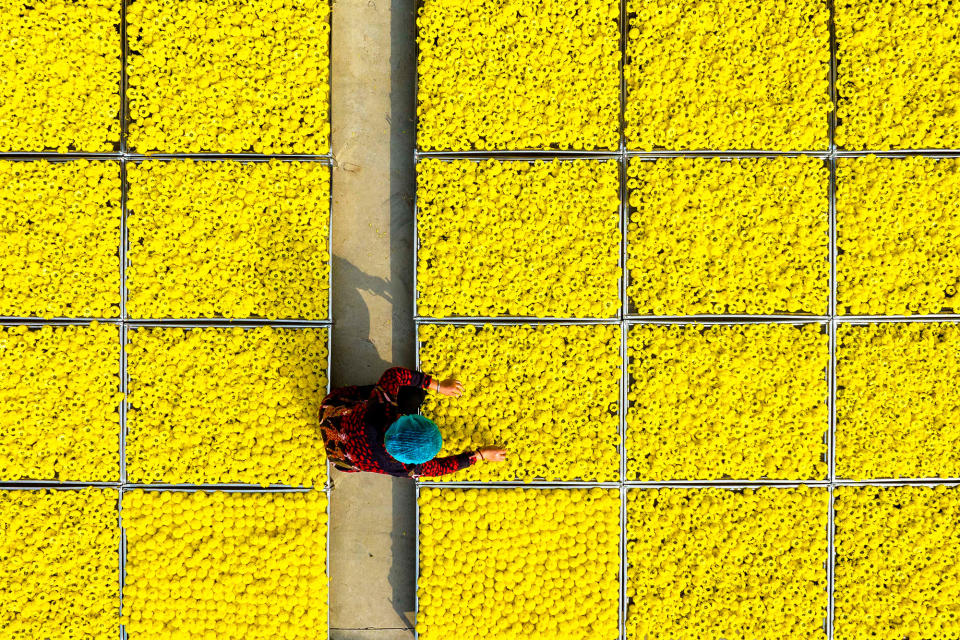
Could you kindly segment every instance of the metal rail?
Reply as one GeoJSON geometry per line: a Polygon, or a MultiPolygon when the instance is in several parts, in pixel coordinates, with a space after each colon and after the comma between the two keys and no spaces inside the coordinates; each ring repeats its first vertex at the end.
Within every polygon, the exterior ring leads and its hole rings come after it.
{"type": "MultiPolygon", "coordinates": [[[[273,325],[253,324],[249,322],[242,322],[226,325],[222,323],[198,325],[188,323],[164,322],[153,324],[130,323],[130,328],[135,329],[155,328],[192,330],[214,328],[222,329],[241,328],[247,330],[269,326],[288,330],[305,329],[325,329],[327,348],[326,393],[330,392],[330,369],[332,346],[332,328],[328,324],[319,326],[308,323],[289,324],[281,326],[273,325]]],[[[260,485],[252,483],[232,482],[168,483],[128,483],[126,473],[126,467],[124,463],[123,486],[135,488],[164,488],[174,490],[223,490],[232,489],[258,491],[281,490],[297,490],[314,488],[309,486],[295,486],[282,484],[260,485]]],[[[130,379],[126,359],[123,363],[124,378],[123,382],[125,391],[129,387],[130,379]]],[[[121,444],[125,447],[128,434],[127,423],[125,418],[122,423],[123,436],[121,444]]],[[[323,490],[329,488],[329,464],[323,490]]],[[[124,328],[124,340],[128,339],[126,328],[124,328]]],[[[129,403],[125,396],[124,407],[129,403]]]]}

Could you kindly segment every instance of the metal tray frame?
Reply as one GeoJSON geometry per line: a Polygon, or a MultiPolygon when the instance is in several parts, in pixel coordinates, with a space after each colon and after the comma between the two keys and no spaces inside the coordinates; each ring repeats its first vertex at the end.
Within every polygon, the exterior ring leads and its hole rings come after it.
{"type": "MultiPolygon", "coordinates": [[[[559,490],[600,488],[610,490],[619,490],[619,513],[620,527],[619,538],[618,615],[618,630],[620,639],[625,640],[627,567],[626,508],[628,489],[622,485],[618,487],[616,483],[583,483],[583,486],[572,487],[570,483],[550,483],[534,484],[528,483],[517,486],[501,483],[487,483],[480,487],[485,490],[504,490],[515,488],[532,491],[543,490],[559,490]]],[[[419,612],[420,545],[420,492],[422,487],[429,487],[454,490],[472,488],[468,486],[459,486],[448,483],[433,483],[415,482],[415,534],[417,543],[415,549],[414,616],[419,612]]],[[[414,629],[414,637],[419,638],[418,632],[414,629]]]]}
{"type": "MultiPolygon", "coordinates": [[[[234,328],[252,329],[266,327],[286,329],[325,329],[327,333],[327,368],[326,375],[327,379],[326,394],[331,391],[330,378],[332,359],[332,327],[327,324],[305,323],[275,325],[244,321],[228,324],[197,324],[177,322],[159,322],[151,321],[150,323],[132,322],[129,326],[124,328],[124,354],[128,338],[128,329],[161,328],[177,328],[188,330],[211,328],[227,329],[234,328]]],[[[267,490],[307,490],[311,487],[276,484],[265,486],[248,483],[233,483],[229,482],[193,484],[189,483],[131,483],[127,481],[126,469],[124,464],[121,485],[125,488],[163,488],[177,490],[190,490],[205,489],[214,490],[243,489],[257,492],[267,490]]],[[[126,411],[128,407],[128,400],[125,396],[123,403],[123,418],[122,422],[123,434],[122,442],[124,454],[127,435],[126,411]]],[[[130,382],[126,356],[124,355],[123,390],[125,394],[130,382]]],[[[327,492],[330,487],[330,469],[328,464],[326,481],[322,489],[327,492]]],[[[125,461],[125,454],[121,459],[125,461]]]]}
{"type": "MultiPolygon", "coordinates": [[[[419,330],[421,326],[439,324],[464,328],[471,327],[479,329],[486,325],[501,326],[513,326],[524,324],[534,327],[555,326],[607,326],[620,325],[619,339],[620,343],[621,375],[619,385],[618,408],[618,440],[619,473],[622,479],[626,459],[624,426],[626,418],[626,408],[624,402],[628,392],[627,381],[624,377],[623,359],[626,355],[626,346],[624,341],[625,329],[622,323],[615,320],[574,322],[570,321],[548,323],[536,322],[484,321],[480,320],[443,322],[443,323],[423,321],[418,319],[415,323],[415,365],[418,370],[421,366],[421,342],[419,330]]],[[[518,480],[502,481],[418,481],[417,485],[445,487],[502,487],[506,486],[523,488],[530,487],[549,487],[561,484],[567,487],[590,487],[615,488],[623,484],[618,481],[590,481],[576,480],[563,482],[540,478],[529,481],[518,480]]]]}
{"type": "MultiPolygon", "coordinates": [[[[305,493],[311,491],[310,487],[275,487],[251,489],[233,487],[215,488],[210,486],[140,485],[128,485],[119,488],[118,513],[120,532],[120,599],[118,613],[122,616],[123,594],[126,574],[125,570],[127,551],[127,544],[126,531],[123,526],[122,507],[122,501],[124,493],[137,489],[159,492],[164,491],[175,491],[193,493],[198,491],[252,494],[271,493],[305,493]]],[[[326,511],[327,517],[325,542],[326,548],[325,561],[328,580],[330,573],[330,531],[331,527],[330,516],[330,491],[325,487],[322,491],[327,499],[326,511]]],[[[124,626],[117,619],[120,629],[120,640],[128,640],[128,635],[124,626]]],[[[327,634],[329,637],[329,586],[327,592],[327,634]]]]}
{"type": "MultiPolygon", "coordinates": [[[[704,483],[719,487],[739,486],[745,482],[759,486],[794,486],[798,483],[808,486],[828,486],[832,475],[834,440],[835,395],[833,391],[835,339],[835,333],[830,323],[825,320],[817,320],[807,317],[800,316],[793,320],[778,319],[762,322],[725,319],[709,321],[673,320],[629,320],[623,323],[627,337],[631,329],[640,326],[697,326],[701,327],[751,325],[757,326],[778,325],[786,325],[799,329],[807,325],[819,325],[821,334],[828,337],[828,363],[824,369],[822,382],[826,383],[827,393],[824,399],[827,409],[827,420],[824,425],[823,442],[827,448],[822,460],[828,467],[827,478],[810,479],[776,480],[763,478],[746,480],[728,479],[696,479],[661,481],[640,481],[629,479],[626,473],[626,466],[628,459],[626,441],[624,446],[622,481],[628,487],[658,487],[662,485],[677,486],[696,486],[704,483]]],[[[633,380],[629,373],[630,357],[626,352],[623,358],[623,373],[627,392],[633,386],[633,380]]],[[[626,419],[630,404],[626,404],[622,428],[625,436],[627,430],[626,419]]]]}
{"type": "MultiPolygon", "coordinates": [[[[436,322],[467,322],[480,320],[492,322],[502,321],[527,322],[550,321],[568,323],[595,323],[616,320],[622,317],[624,312],[622,305],[626,284],[623,280],[625,268],[626,224],[625,198],[623,192],[626,180],[624,173],[625,168],[618,154],[609,154],[585,153],[578,155],[560,153],[552,155],[535,156],[528,154],[518,154],[503,161],[533,164],[555,160],[562,162],[570,162],[580,160],[617,161],[620,202],[618,207],[621,248],[618,255],[618,269],[621,273],[618,289],[621,305],[619,313],[606,318],[578,318],[519,316],[451,316],[436,318],[421,315],[419,311],[419,297],[418,271],[421,242],[419,234],[419,188],[414,188],[413,233],[413,312],[415,321],[436,322]]],[[[436,156],[442,162],[452,162],[458,160],[466,160],[477,164],[491,158],[472,154],[468,156],[436,156]]],[[[419,166],[419,159],[415,165],[419,166]]]]}
{"type": "MultiPolygon", "coordinates": [[[[327,317],[318,319],[279,318],[269,319],[261,317],[241,318],[230,318],[221,316],[189,319],[185,318],[130,318],[130,322],[190,322],[215,324],[220,323],[256,323],[264,325],[298,325],[325,326],[331,324],[333,297],[332,293],[333,287],[332,254],[333,250],[332,211],[333,196],[332,181],[332,161],[326,157],[299,157],[284,156],[283,161],[316,162],[327,166],[328,191],[326,216],[328,223],[327,244],[328,262],[331,267],[327,276],[327,317]]],[[[126,278],[126,269],[131,266],[129,238],[126,225],[129,212],[126,198],[129,185],[126,175],[128,163],[138,165],[146,161],[167,162],[188,159],[198,162],[224,162],[231,161],[243,164],[268,162],[276,159],[280,156],[252,156],[204,155],[181,156],[169,155],[130,156],[122,164],[123,205],[122,212],[122,245],[123,249],[121,286],[122,290],[122,316],[127,319],[126,302],[129,294],[126,278]]]]}

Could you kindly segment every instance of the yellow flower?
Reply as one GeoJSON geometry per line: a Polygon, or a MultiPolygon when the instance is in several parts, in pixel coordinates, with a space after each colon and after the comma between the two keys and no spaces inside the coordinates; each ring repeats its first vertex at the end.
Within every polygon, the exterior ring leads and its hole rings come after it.
{"type": "Polygon", "coordinates": [[[627,422],[628,478],[649,481],[739,479],[744,480],[767,479],[823,480],[827,472],[825,435],[829,426],[827,372],[829,357],[828,338],[821,325],[758,325],[643,325],[632,328],[628,337],[630,386],[627,422]]]}
{"type": "Polygon", "coordinates": [[[329,151],[329,70],[330,0],[303,2],[292,0],[214,0],[184,4],[178,0],[137,0],[127,6],[127,36],[131,53],[127,59],[130,145],[137,151],[290,154],[323,154],[329,151]]]}
{"type": "Polygon", "coordinates": [[[903,0],[896,2],[876,2],[872,0],[850,0],[836,6],[838,122],[836,140],[841,148],[883,150],[891,149],[960,148],[960,41],[956,36],[960,29],[960,5],[950,0],[903,0]]]}
{"type": "Polygon", "coordinates": [[[149,161],[129,167],[128,221],[130,265],[127,269],[128,313],[135,318],[253,317],[315,320],[327,318],[330,276],[329,220],[330,170],[324,163],[310,162],[241,163],[230,161],[149,161]]]}
{"type": "Polygon", "coordinates": [[[955,608],[960,599],[960,575],[957,554],[960,547],[960,495],[956,487],[840,487],[836,491],[835,637],[839,640],[900,640],[904,638],[960,638],[960,623],[955,608]]]}
{"type": "Polygon", "coordinates": [[[23,326],[0,329],[0,440],[0,480],[13,481],[22,479],[78,482],[119,481],[120,401],[120,333],[116,326],[94,324],[90,326],[46,326],[34,330],[23,326]]]}
{"type": "Polygon", "coordinates": [[[284,637],[293,640],[310,640],[327,627],[327,595],[326,558],[327,498],[321,491],[286,493],[160,492],[136,490],[123,495],[123,522],[127,538],[126,574],[123,592],[123,622],[130,637],[139,640],[165,640],[184,637],[214,637],[222,640],[284,637]]]}
{"type": "Polygon", "coordinates": [[[140,483],[209,484],[236,482],[265,485],[322,486],[326,480],[326,456],[318,425],[319,407],[327,388],[327,329],[293,329],[148,328],[129,331],[127,352],[130,377],[127,444],[126,449],[129,480],[140,483]]]}
{"type": "Polygon", "coordinates": [[[619,172],[616,162],[587,160],[542,162],[452,161],[425,160],[418,164],[418,313],[427,317],[467,316],[482,317],[503,316],[611,318],[619,313],[620,253],[619,172]]]}
{"type": "Polygon", "coordinates": [[[551,490],[529,489],[482,490],[422,489],[420,493],[420,570],[417,630],[421,640],[441,640],[454,637],[470,640],[545,640],[549,638],[615,638],[618,632],[620,499],[618,490],[551,490]]]}
{"type": "Polygon", "coordinates": [[[766,488],[757,490],[693,489],[630,490],[628,494],[627,517],[627,640],[640,640],[652,637],[685,639],[764,638],[768,640],[822,640],[827,609],[827,490],[801,487],[796,489],[766,488]]]}
{"type": "Polygon", "coordinates": [[[960,476],[960,401],[956,381],[960,375],[960,327],[954,323],[879,323],[868,325],[839,325],[837,335],[837,473],[839,477],[856,479],[950,477],[960,476]]]}
{"type": "Polygon", "coordinates": [[[820,159],[796,158],[731,160],[679,158],[651,162],[633,159],[628,166],[630,221],[627,229],[629,281],[628,296],[636,313],[647,315],[826,313],[829,289],[827,170],[820,159]]]}
{"type": "Polygon", "coordinates": [[[20,151],[25,152],[56,151],[113,152],[120,140],[120,79],[121,73],[120,0],[0,0],[0,109],[0,152],[20,151]]]}
{"type": "Polygon", "coordinates": [[[508,448],[508,463],[481,463],[443,480],[563,480],[616,481],[619,477],[619,387],[621,375],[620,330],[618,325],[540,326],[473,326],[425,325],[419,329],[421,367],[441,379],[454,375],[467,386],[462,398],[428,397],[423,413],[438,423],[445,443],[440,455],[455,454],[481,446],[498,444],[508,448]]]}
{"type": "Polygon", "coordinates": [[[115,162],[90,162],[86,160],[54,163],[39,161],[0,161],[0,272],[3,284],[0,288],[0,316],[15,316],[116,318],[120,316],[120,265],[121,189],[119,164],[115,162]]]}
{"type": "Polygon", "coordinates": [[[119,557],[120,535],[117,489],[86,489],[80,490],[0,490],[0,557],[2,561],[3,587],[0,591],[0,629],[4,638],[87,638],[91,640],[113,640],[117,637],[119,617],[119,557]]]}
{"type": "Polygon", "coordinates": [[[823,0],[793,0],[759,3],[728,1],[701,3],[666,0],[626,0],[630,17],[624,74],[627,91],[625,135],[629,149],[720,150],[826,150],[828,143],[828,117],[832,109],[829,87],[830,42],[828,4],[823,0]]]}
{"type": "Polygon", "coordinates": [[[956,295],[960,282],[960,219],[955,212],[960,196],[960,160],[915,157],[892,159],[869,156],[862,158],[839,159],[837,172],[838,306],[841,312],[859,315],[903,315],[951,312],[957,307],[956,295]]]}
{"type": "Polygon", "coordinates": [[[620,79],[620,9],[617,0],[469,0],[426,0],[418,10],[418,145],[423,150],[609,149],[619,149],[620,79]]]}

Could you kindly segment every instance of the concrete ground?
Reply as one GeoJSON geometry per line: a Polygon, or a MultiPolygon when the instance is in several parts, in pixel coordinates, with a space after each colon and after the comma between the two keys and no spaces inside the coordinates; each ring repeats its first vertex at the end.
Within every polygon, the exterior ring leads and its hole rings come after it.
{"type": "MultiPolygon", "coordinates": [[[[334,0],[332,64],[333,234],[333,386],[374,383],[385,368],[394,365],[413,366],[415,356],[412,301],[413,192],[415,28],[413,0],[334,0]]],[[[331,501],[331,602],[330,619],[332,640],[406,640],[413,637],[414,579],[414,488],[411,481],[370,474],[334,474],[331,501]]]]}

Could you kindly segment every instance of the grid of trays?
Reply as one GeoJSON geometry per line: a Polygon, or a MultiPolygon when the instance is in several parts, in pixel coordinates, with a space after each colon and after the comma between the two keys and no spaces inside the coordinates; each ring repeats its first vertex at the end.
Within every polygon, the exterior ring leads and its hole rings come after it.
{"type": "MultiPolygon", "coordinates": [[[[120,391],[126,395],[129,380],[126,350],[128,342],[128,330],[147,327],[192,329],[197,328],[246,328],[269,327],[290,329],[307,328],[324,328],[327,334],[327,371],[329,377],[331,352],[332,321],[245,319],[241,320],[219,319],[190,320],[184,319],[166,319],[131,320],[126,314],[126,286],[122,291],[121,318],[57,318],[48,320],[8,317],[0,318],[0,327],[25,326],[35,329],[45,326],[87,326],[92,321],[118,327],[120,332],[120,391]]],[[[0,481],[0,491],[52,489],[56,490],[79,489],[87,487],[113,488],[118,490],[118,515],[121,534],[119,571],[120,571],[121,609],[127,547],[122,515],[122,498],[125,493],[137,489],[156,491],[219,491],[252,493],[281,493],[310,491],[309,487],[277,485],[264,486],[240,483],[200,484],[141,484],[128,482],[126,465],[127,401],[123,400],[120,407],[120,480],[116,482],[61,482],[41,480],[0,481]]],[[[127,163],[144,159],[124,152],[118,152],[108,157],[120,161],[124,174],[127,163]]],[[[26,161],[37,159],[65,161],[52,154],[32,154],[17,157],[26,161]]],[[[123,266],[129,263],[126,253],[128,246],[124,235],[121,248],[123,266]]],[[[317,157],[309,160],[330,165],[330,157],[317,157]]],[[[329,526],[327,526],[326,544],[327,548],[327,565],[329,573],[329,526]]],[[[127,638],[126,630],[117,621],[121,640],[127,638]]],[[[123,197],[122,220],[126,220],[126,199],[123,197]]],[[[329,497],[329,481],[321,489],[329,497]]],[[[242,157],[243,161],[261,161],[265,159],[242,157]]],[[[221,159],[239,159],[233,156],[225,156],[221,159]]],[[[325,391],[329,392],[329,379],[325,391]]],[[[124,197],[127,190],[124,180],[124,197]]],[[[91,157],[87,153],[79,157],[91,157]]],[[[329,501],[327,511],[329,522],[329,501]]]]}
{"type": "MultiPolygon", "coordinates": [[[[45,326],[87,326],[92,322],[118,327],[120,335],[119,388],[126,396],[129,380],[127,357],[128,331],[144,328],[242,328],[325,329],[326,334],[328,393],[332,328],[332,275],[328,275],[327,318],[322,320],[249,318],[169,318],[163,319],[131,318],[127,309],[126,269],[130,265],[127,220],[128,167],[146,161],[169,161],[186,160],[210,162],[232,161],[244,164],[271,161],[317,163],[332,170],[333,152],[313,155],[301,154],[214,153],[136,153],[128,149],[128,125],[131,120],[127,100],[128,74],[127,61],[130,51],[127,34],[127,7],[131,0],[122,0],[119,29],[121,41],[120,104],[120,141],[113,152],[0,152],[0,159],[20,162],[43,161],[59,163],[81,160],[114,161],[120,165],[121,201],[121,224],[117,247],[120,260],[120,318],[74,317],[43,318],[10,316],[0,317],[0,327],[26,326],[32,330],[45,326]]],[[[193,493],[198,491],[255,494],[278,494],[301,493],[319,489],[327,496],[326,557],[327,575],[329,575],[329,479],[322,487],[294,486],[279,484],[266,486],[242,483],[179,484],[151,483],[147,484],[128,482],[126,465],[127,417],[128,404],[125,398],[120,405],[119,481],[86,482],[43,480],[0,480],[0,491],[78,490],[88,487],[116,489],[118,494],[117,510],[120,532],[119,567],[121,612],[127,550],[126,534],[123,525],[122,502],[124,494],[134,490],[181,492],[193,493]]],[[[331,190],[323,214],[328,221],[327,250],[332,251],[331,190]]],[[[117,626],[121,640],[129,637],[118,617],[117,626]]],[[[332,48],[332,32],[327,29],[327,52],[332,48]]],[[[328,57],[328,79],[331,70],[328,57]]]]}
{"type": "MultiPolygon", "coordinates": [[[[895,159],[912,157],[939,158],[960,158],[960,149],[916,149],[889,151],[855,151],[840,149],[835,141],[837,124],[837,47],[833,3],[828,3],[830,11],[830,62],[829,89],[833,110],[827,118],[830,145],[826,151],[659,150],[629,151],[623,131],[627,91],[621,67],[620,143],[618,152],[538,150],[494,151],[414,151],[416,164],[432,158],[442,162],[491,160],[531,162],[557,160],[617,160],[620,173],[620,312],[613,318],[569,318],[514,316],[478,317],[454,316],[432,317],[418,313],[417,305],[420,294],[417,281],[421,235],[416,230],[413,262],[415,323],[417,327],[417,364],[419,368],[421,347],[419,328],[432,325],[481,326],[535,325],[620,325],[621,365],[619,418],[620,456],[619,482],[545,481],[439,481],[421,480],[417,482],[417,527],[421,526],[419,503],[421,489],[472,489],[499,490],[518,488],[528,490],[593,488],[620,489],[620,570],[619,639],[626,640],[629,599],[627,595],[628,494],[634,489],[709,488],[736,491],[766,487],[793,488],[804,486],[824,489],[829,495],[826,557],[827,613],[823,622],[825,638],[834,638],[834,577],[836,564],[834,494],[838,487],[904,487],[959,486],[960,478],[874,478],[867,480],[853,480],[840,477],[836,470],[837,327],[878,323],[960,323],[960,312],[908,315],[849,315],[838,312],[837,293],[837,160],[870,156],[895,159]],[[628,203],[627,168],[631,159],[654,161],[675,158],[705,158],[725,160],[803,157],[821,159],[829,171],[828,201],[829,221],[829,301],[826,315],[793,313],[666,316],[635,314],[628,296],[627,229],[631,208],[628,203]],[[821,480],[767,480],[640,481],[628,479],[626,445],[628,394],[631,381],[628,371],[627,336],[631,328],[643,325],[789,325],[817,324],[829,338],[829,365],[825,373],[829,424],[823,426],[828,476],[821,480]]],[[[621,2],[620,61],[626,60],[627,0],[621,2]]],[[[421,537],[418,530],[417,568],[419,581],[421,537]]],[[[415,204],[415,222],[419,212],[415,204]]]]}
{"type": "MultiPolygon", "coordinates": [[[[126,395],[129,380],[126,350],[128,342],[128,330],[148,327],[193,329],[204,328],[246,328],[270,327],[287,329],[310,328],[324,328],[327,335],[327,362],[328,382],[325,390],[329,393],[329,377],[331,353],[332,320],[322,320],[207,319],[199,320],[175,319],[131,320],[126,313],[126,286],[122,289],[121,318],[58,318],[47,320],[8,317],[0,318],[0,327],[25,326],[35,329],[45,326],[87,326],[92,321],[118,327],[120,331],[120,391],[126,395]]],[[[121,612],[127,550],[126,537],[123,526],[122,501],[124,493],[134,490],[193,492],[198,491],[217,491],[251,493],[284,493],[309,491],[310,487],[278,485],[263,486],[243,483],[196,484],[132,483],[127,480],[126,450],[127,430],[127,400],[120,405],[120,480],[116,482],[61,482],[41,480],[0,481],[0,491],[33,490],[51,489],[56,490],[81,489],[87,487],[113,488],[118,490],[118,503],[117,507],[121,538],[119,553],[120,563],[121,612]]],[[[119,161],[125,170],[126,163],[143,159],[123,152],[117,152],[109,157],[119,161]]],[[[25,162],[34,159],[56,160],[52,154],[33,154],[21,157],[25,162]]],[[[328,523],[325,543],[327,550],[327,571],[329,575],[329,548],[330,528],[328,523]]],[[[129,264],[125,254],[128,247],[125,236],[122,245],[122,265],[129,264]]],[[[117,620],[121,640],[128,638],[126,631],[117,620]]],[[[310,160],[330,164],[329,156],[310,160]]],[[[321,489],[329,498],[329,480],[321,489]]],[[[126,219],[126,200],[124,196],[122,210],[123,219],[126,219]]],[[[262,159],[244,157],[244,161],[261,161],[262,159]]],[[[238,159],[231,155],[222,159],[238,159]]],[[[329,499],[327,511],[329,523],[329,499]]]]}

